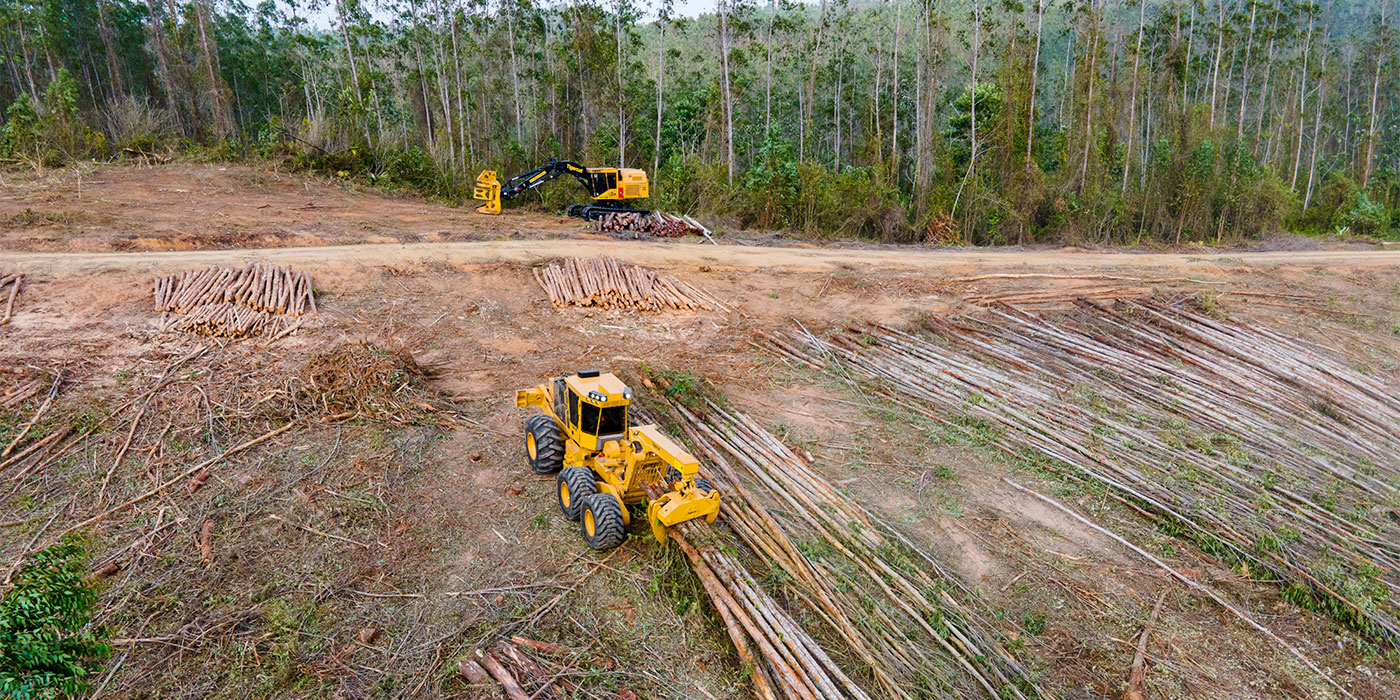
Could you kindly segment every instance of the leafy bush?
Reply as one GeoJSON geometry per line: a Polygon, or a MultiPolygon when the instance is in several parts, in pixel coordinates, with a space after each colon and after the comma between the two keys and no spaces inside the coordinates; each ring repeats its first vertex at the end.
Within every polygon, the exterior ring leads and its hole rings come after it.
{"type": "Polygon", "coordinates": [[[1389,213],[1381,203],[1373,201],[1366,190],[1358,190],[1351,195],[1336,212],[1333,224],[1339,228],[1349,228],[1353,233],[1369,236],[1382,235],[1390,231],[1391,219],[1389,213]]]}
{"type": "Polygon", "coordinates": [[[47,700],[79,695],[87,690],[86,676],[102,668],[99,659],[109,656],[110,650],[104,642],[105,630],[89,627],[97,592],[84,581],[86,554],[77,540],[66,537],[58,543],[36,554],[31,562],[18,572],[15,585],[0,598],[0,697],[28,700],[47,700]]]}
{"type": "Polygon", "coordinates": [[[0,135],[0,153],[7,157],[38,160],[42,151],[39,139],[39,118],[33,101],[28,94],[22,94],[6,109],[6,122],[0,135]]]}

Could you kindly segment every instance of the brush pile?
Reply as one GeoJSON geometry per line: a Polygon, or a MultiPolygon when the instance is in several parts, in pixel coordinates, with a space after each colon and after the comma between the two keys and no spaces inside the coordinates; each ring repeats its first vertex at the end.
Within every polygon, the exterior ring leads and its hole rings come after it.
{"type": "Polygon", "coordinates": [[[162,312],[162,330],[173,330],[219,337],[240,338],[263,334],[275,340],[293,332],[301,326],[303,314],[318,314],[310,274],[271,264],[254,263],[241,269],[212,267],[157,278],[154,284],[154,296],[157,309],[162,312]]]}
{"type": "Polygon", "coordinates": [[[9,323],[12,317],[16,297],[21,289],[25,275],[21,273],[0,274],[0,298],[5,299],[3,310],[0,314],[0,325],[5,325],[9,323]]]}
{"type": "Polygon", "coordinates": [[[533,269],[536,280],[549,295],[555,308],[570,307],[598,307],[610,309],[657,311],[665,309],[684,310],[728,310],[727,306],[704,291],[669,276],[661,275],[640,266],[628,265],[616,258],[600,256],[596,258],[570,258],[561,263],[533,269]]]}
{"type": "Polygon", "coordinates": [[[704,229],[700,225],[689,218],[656,212],[645,214],[621,212],[617,213],[605,214],[594,222],[597,231],[605,233],[632,233],[643,234],[647,237],[679,237],[687,235],[701,235],[704,229]]]}
{"type": "Polygon", "coordinates": [[[295,379],[292,393],[297,404],[307,413],[319,413],[327,421],[359,416],[371,419],[402,424],[434,424],[440,422],[435,394],[426,386],[427,374],[406,349],[391,350],[367,343],[344,345],[312,355],[295,379]]]}
{"type": "MultiPolygon", "coordinates": [[[[724,494],[722,519],[771,570],[785,572],[788,592],[812,610],[848,654],[846,667],[861,670],[872,696],[908,700],[926,695],[917,689],[931,686],[951,690],[961,697],[1034,698],[1041,695],[1030,674],[990,635],[990,625],[947,593],[960,587],[958,579],[882,520],[839,492],[803,459],[744,414],[724,408],[709,400],[693,411],[673,400],[670,405],[673,417],[708,464],[706,475],[724,494]]],[[[813,686],[812,698],[841,698],[813,686]]],[[[799,672],[807,670],[799,658],[792,663],[799,672]]]]}
{"type": "Polygon", "coordinates": [[[876,382],[888,399],[962,433],[992,434],[995,446],[1015,456],[1032,455],[1040,466],[1071,480],[1098,484],[1119,500],[1257,578],[1275,577],[1290,600],[1325,610],[1384,643],[1400,648],[1400,477],[1400,396],[1394,388],[1333,358],[1321,349],[1267,329],[1211,318],[1192,309],[1145,299],[1108,306],[1081,299],[1076,315],[1047,318],[1004,307],[991,309],[986,317],[925,321],[925,332],[912,333],[876,325],[844,328],[823,338],[803,331],[769,348],[810,365],[834,369],[850,381],[876,382]]]}

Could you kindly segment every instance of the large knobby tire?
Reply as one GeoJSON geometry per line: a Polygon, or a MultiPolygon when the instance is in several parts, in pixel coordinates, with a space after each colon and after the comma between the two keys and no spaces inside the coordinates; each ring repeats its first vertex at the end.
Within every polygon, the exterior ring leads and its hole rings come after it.
{"type": "MultiPolygon", "coordinates": [[[[714,487],[705,479],[697,475],[694,478],[694,483],[701,492],[705,494],[715,491],[714,487]]],[[[668,467],[666,478],[668,486],[682,478],[678,470],[673,467],[668,467]]]]}
{"type": "Polygon", "coordinates": [[[577,521],[580,517],[584,501],[589,497],[597,493],[595,477],[591,470],[586,467],[570,467],[560,471],[556,481],[559,506],[564,515],[571,520],[577,521]]]}
{"type": "Polygon", "coordinates": [[[539,414],[528,417],[525,422],[525,435],[527,458],[532,471],[538,474],[549,474],[559,471],[562,467],[565,449],[563,440],[558,425],[550,416],[539,414]]]}
{"type": "Polygon", "coordinates": [[[616,497],[609,493],[597,493],[586,498],[583,504],[582,521],[582,533],[589,546],[596,550],[606,550],[615,548],[626,539],[626,535],[622,507],[616,497]]]}

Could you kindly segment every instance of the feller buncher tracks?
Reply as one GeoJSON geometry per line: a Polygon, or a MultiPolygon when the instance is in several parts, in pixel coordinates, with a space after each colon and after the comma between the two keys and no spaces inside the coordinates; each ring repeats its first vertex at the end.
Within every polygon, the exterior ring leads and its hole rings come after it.
{"type": "Polygon", "coordinates": [[[568,258],[564,263],[533,269],[536,280],[549,295],[555,308],[569,307],[599,307],[611,309],[659,311],[664,309],[681,310],[715,310],[726,311],[730,308],[708,293],[672,277],[658,274],[640,266],[628,265],[616,258],[602,256],[595,258],[568,258]]]}
{"type": "Polygon", "coordinates": [[[288,267],[254,263],[240,269],[213,267],[160,277],[155,280],[153,292],[157,309],[162,312],[161,330],[174,330],[218,337],[241,338],[264,334],[274,340],[300,329],[304,314],[318,314],[310,273],[295,271],[288,267]]]}
{"type": "Polygon", "coordinates": [[[524,427],[526,452],[531,469],[538,474],[555,473],[559,506],[566,517],[580,522],[585,540],[594,549],[612,549],[626,540],[625,526],[631,521],[627,506],[647,504],[647,517],[656,538],[664,542],[667,528],[699,517],[713,522],[720,509],[720,494],[697,475],[698,461],[653,425],[630,425],[628,409],[633,391],[612,374],[593,370],[556,378],[535,388],[516,391],[516,406],[541,408],[543,413],[527,417],[524,427]],[[656,488],[649,497],[646,485],[656,488]]]}

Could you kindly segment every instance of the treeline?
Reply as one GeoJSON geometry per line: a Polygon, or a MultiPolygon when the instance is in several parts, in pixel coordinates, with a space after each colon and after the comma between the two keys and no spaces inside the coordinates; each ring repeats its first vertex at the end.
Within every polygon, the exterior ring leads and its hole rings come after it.
{"type": "MultiPolygon", "coordinates": [[[[266,1],[251,7],[238,0],[4,0],[0,7],[0,98],[7,106],[0,155],[21,163],[45,164],[155,150],[183,151],[207,158],[281,158],[311,169],[460,200],[480,168],[516,173],[552,156],[645,168],[654,175],[653,206],[732,218],[739,225],[890,240],[985,244],[1057,241],[1104,243],[1211,241],[1290,230],[1392,236],[1400,220],[1400,57],[1396,34],[1397,0],[1318,3],[1293,0],[909,0],[864,1],[718,0],[712,15],[676,17],[670,0],[500,0],[266,1]],[[331,26],[313,27],[307,20],[318,8],[331,26]]],[[[582,195],[563,184],[546,190],[544,206],[557,207],[582,195]]]]}

